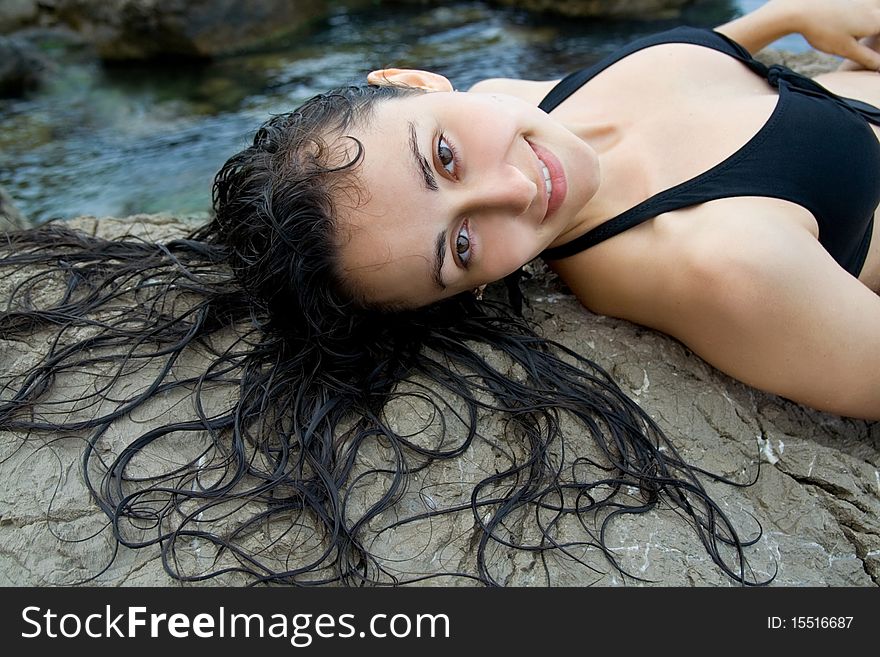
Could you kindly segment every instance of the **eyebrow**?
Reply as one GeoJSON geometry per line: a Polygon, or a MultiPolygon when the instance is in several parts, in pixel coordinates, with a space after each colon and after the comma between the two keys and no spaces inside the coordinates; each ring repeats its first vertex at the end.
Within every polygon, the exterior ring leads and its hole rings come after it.
{"type": "Polygon", "coordinates": [[[447,240],[447,230],[445,229],[438,234],[435,244],[436,245],[433,272],[433,279],[437,286],[442,290],[447,290],[447,285],[443,282],[442,271],[445,259],[447,240]]]}
{"type": "MultiPolygon", "coordinates": [[[[427,160],[422,154],[419,148],[416,126],[413,122],[408,122],[411,149],[417,168],[421,175],[426,189],[430,191],[437,191],[439,188],[435,177],[427,160]]],[[[443,229],[438,235],[435,242],[434,258],[432,270],[432,279],[440,290],[447,290],[447,285],[443,282],[442,271],[445,261],[447,246],[447,230],[443,229]]]]}
{"type": "Polygon", "coordinates": [[[410,137],[410,147],[416,163],[417,168],[424,182],[424,187],[430,191],[438,191],[438,184],[427,159],[420,153],[418,142],[418,137],[415,124],[412,122],[408,122],[410,137]]]}

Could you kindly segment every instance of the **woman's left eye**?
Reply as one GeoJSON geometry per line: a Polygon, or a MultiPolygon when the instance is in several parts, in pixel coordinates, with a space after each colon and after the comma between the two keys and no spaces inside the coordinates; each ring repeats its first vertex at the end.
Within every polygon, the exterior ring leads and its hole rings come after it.
{"type": "Polygon", "coordinates": [[[438,140],[437,151],[437,157],[440,164],[445,169],[447,173],[454,177],[455,175],[455,152],[452,146],[442,134],[438,140]]]}
{"type": "Polygon", "coordinates": [[[455,250],[456,256],[463,266],[467,269],[471,255],[471,249],[469,229],[469,225],[466,219],[462,224],[457,236],[456,237],[455,250]]]}

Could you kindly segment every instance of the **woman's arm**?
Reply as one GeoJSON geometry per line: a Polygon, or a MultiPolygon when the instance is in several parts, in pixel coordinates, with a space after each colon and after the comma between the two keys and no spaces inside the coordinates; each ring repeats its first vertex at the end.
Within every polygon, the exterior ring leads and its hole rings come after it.
{"type": "Polygon", "coordinates": [[[771,0],[758,9],[740,18],[718,27],[716,31],[726,35],[753,53],[765,47],[777,39],[792,33],[801,33],[813,47],[821,51],[846,58],[869,70],[880,70],[880,54],[858,40],[880,33],[880,0],[771,0]]]}
{"type": "Polygon", "coordinates": [[[645,322],[680,339],[708,362],[741,381],[821,410],[864,419],[880,419],[880,297],[842,269],[808,231],[772,216],[725,216],[720,205],[700,217],[702,229],[679,259],[678,273],[669,277],[667,310],[645,322]]]}

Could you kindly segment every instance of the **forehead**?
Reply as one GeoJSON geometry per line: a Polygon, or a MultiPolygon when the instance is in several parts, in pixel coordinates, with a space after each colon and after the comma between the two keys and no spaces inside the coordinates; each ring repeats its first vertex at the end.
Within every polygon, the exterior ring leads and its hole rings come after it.
{"type": "Polygon", "coordinates": [[[431,110],[438,104],[432,96],[445,95],[440,92],[388,100],[377,104],[367,119],[345,133],[362,143],[363,155],[354,173],[358,192],[339,202],[338,228],[341,263],[344,277],[370,302],[412,305],[424,305],[445,296],[434,280],[433,265],[437,236],[443,227],[437,196],[424,187],[424,179],[413,152],[413,138],[421,152],[430,162],[436,122],[431,110]]]}

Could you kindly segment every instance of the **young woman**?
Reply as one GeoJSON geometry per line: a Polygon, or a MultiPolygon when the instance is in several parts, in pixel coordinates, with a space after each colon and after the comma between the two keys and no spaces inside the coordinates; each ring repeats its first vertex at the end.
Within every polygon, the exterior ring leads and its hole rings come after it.
{"type": "Polygon", "coordinates": [[[491,283],[541,255],[588,309],[662,330],[677,338],[719,369],[753,386],[838,415],[880,419],[880,221],[873,220],[880,198],[880,110],[843,96],[880,106],[880,54],[855,40],[880,31],[880,2],[772,0],[754,13],[711,32],[684,29],[644,39],[592,67],[560,81],[485,80],[466,93],[455,93],[447,79],[427,72],[395,69],[371,73],[370,82],[411,86],[431,92],[378,106],[367,121],[338,135],[364,145],[356,176],[365,197],[338,208],[340,260],[344,280],[366,303],[414,307],[491,283]],[[814,83],[783,68],[762,66],[748,54],[795,30],[824,51],[852,58],[840,71],[819,76],[814,83]]]}
{"type": "MultiPolygon", "coordinates": [[[[867,106],[849,104],[782,68],[764,73],[740,47],[715,32],[683,30],[635,45],[603,67],[562,82],[486,81],[468,93],[455,93],[443,78],[425,72],[392,70],[371,74],[373,85],[332,91],[262,125],[250,146],[230,159],[214,179],[215,218],[185,238],[162,243],[93,237],[54,223],[5,235],[1,265],[8,302],[0,315],[1,334],[14,342],[46,332],[46,357],[22,371],[4,370],[0,399],[0,430],[77,435],[86,442],[83,475],[121,543],[131,546],[161,545],[165,569],[184,580],[237,571],[263,582],[406,581],[370,552],[370,531],[442,513],[472,513],[474,569],[453,574],[498,583],[487,555],[495,548],[543,552],[593,546],[617,566],[605,532],[617,518],[671,504],[687,518],[715,563],[738,582],[756,582],[743,557],[744,540],[699,481],[703,472],[685,462],[649,416],[589,360],[537,335],[504,304],[478,300],[472,291],[499,279],[513,282],[521,265],[542,254],[587,306],[669,331],[735,377],[821,408],[868,418],[880,416],[876,282],[880,244],[865,234],[880,195],[872,179],[880,157],[867,106]],[[495,463],[460,502],[401,519],[400,501],[410,474],[467,452],[479,438],[493,445],[495,463]],[[112,444],[116,424],[181,390],[192,397],[194,417],[145,429],[122,447],[112,444]],[[842,247],[800,200],[815,187],[827,202],[830,183],[845,204],[842,247]],[[583,251],[579,237],[646,200],[640,222],[583,251]],[[436,411],[425,432],[398,427],[384,416],[387,403],[400,401],[436,411]],[[699,176],[721,162],[747,163],[738,175],[761,193],[734,187],[733,198],[702,198],[734,185],[736,178],[699,176]],[[221,548],[206,570],[184,558],[193,540],[221,548]],[[655,195],[669,187],[686,190],[687,208],[656,205],[655,195]],[[487,411],[504,419],[498,435],[480,437],[476,419],[487,411]],[[94,372],[95,383],[71,400],[66,376],[94,372]],[[212,385],[235,386],[234,400],[219,411],[212,385]],[[385,482],[378,498],[358,502],[369,479],[385,482]],[[767,184],[751,169],[775,177],[783,163],[798,174],[767,184]],[[209,357],[210,365],[189,376],[193,356],[209,357]],[[569,516],[586,534],[571,540],[569,516]],[[135,393],[120,382],[136,372],[135,393]],[[572,243],[577,253],[549,251],[572,243]],[[826,131],[807,134],[802,122],[826,131]]],[[[874,58],[870,50],[846,51],[839,43],[879,31],[877,2],[774,2],[720,30],[753,49],[797,29],[835,53],[874,58]]],[[[861,71],[822,78],[840,92],[870,100],[877,73],[861,71]]]]}

